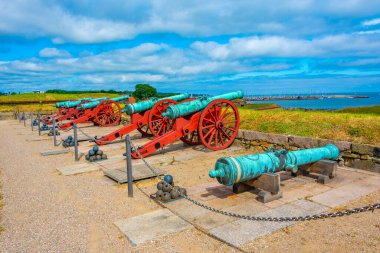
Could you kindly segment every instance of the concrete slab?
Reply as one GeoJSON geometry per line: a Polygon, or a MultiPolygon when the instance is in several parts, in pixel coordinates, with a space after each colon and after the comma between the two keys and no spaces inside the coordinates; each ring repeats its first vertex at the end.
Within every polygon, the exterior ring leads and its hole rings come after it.
{"type": "Polygon", "coordinates": [[[367,178],[369,176],[368,174],[352,171],[347,170],[338,168],[337,175],[338,176],[334,177],[332,181],[326,184],[328,186],[334,188],[341,187],[341,186],[349,184],[355,181],[367,178]]]}
{"type": "Polygon", "coordinates": [[[222,225],[238,220],[237,218],[232,217],[223,215],[219,215],[214,213],[208,213],[202,216],[198,216],[191,221],[198,226],[199,226],[205,231],[209,231],[209,230],[222,225]]]}
{"type": "Polygon", "coordinates": [[[179,201],[170,202],[166,204],[165,205],[165,206],[186,220],[191,222],[198,217],[211,213],[212,212],[193,204],[190,202],[186,200],[181,200],[179,201]]]}
{"type": "Polygon", "coordinates": [[[30,138],[25,140],[28,142],[41,141],[51,140],[51,138],[30,138]]]}
{"type": "Polygon", "coordinates": [[[79,164],[68,166],[57,168],[57,169],[61,174],[66,176],[79,174],[91,172],[100,170],[99,169],[99,167],[97,164],[93,163],[87,163],[83,164],[79,164]]]}
{"type": "MultiPolygon", "coordinates": [[[[221,226],[220,226],[210,230],[209,232],[220,239],[237,247],[239,247],[256,239],[262,236],[267,235],[277,230],[296,223],[294,222],[263,222],[243,220],[238,220],[221,226]]],[[[257,216],[277,217],[313,215],[324,211],[328,208],[310,201],[304,200],[298,200],[294,202],[286,204],[277,208],[268,210],[257,214],[257,216]]]]}
{"type": "Polygon", "coordinates": [[[371,193],[379,189],[380,189],[380,177],[376,176],[370,176],[368,177],[351,183],[312,197],[311,200],[318,203],[331,207],[335,207],[343,204],[349,201],[353,200],[371,193]]]}
{"type": "MultiPolygon", "coordinates": [[[[125,166],[124,168],[114,169],[103,169],[103,171],[104,175],[114,180],[120,184],[127,183],[128,181],[127,172],[125,166]]],[[[156,174],[152,172],[149,168],[144,165],[145,166],[139,166],[139,168],[133,167],[132,173],[133,181],[135,181],[149,178],[156,177],[156,174]]],[[[155,169],[155,172],[159,175],[164,175],[166,172],[163,170],[159,169],[155,169]]]]}
{"type": "Polygon", "coordinates": [[[159,210],[148,213],[130,218],[116,221],[115,224],[126,237],[130,242],[133,246],[137,246],[143,243],[150,241],[157,240],[163,237],[174,233],[178,233],[182,231],[187,229],[191,229],[193,226],[183,220],[166,209],[159,209],[159,210]]]}
{"type": "Polygon", "coordinates": [[[303,184],[290,189],[283,190],[283,196],[281,199],[282,202],[287,203],[300,199],[309,198],[321,193],[331,190],[331,187],[329,187],[325,185],[314,182],[311,182],[307,184],[303,184]]]}
{"type": "Polygon", "coordinates": [[[71,152],[70,150],[66,149],[62,150],[56,150],[41,152],[40,154],[43,156],[55,155],[68,153],[71,152]]]}

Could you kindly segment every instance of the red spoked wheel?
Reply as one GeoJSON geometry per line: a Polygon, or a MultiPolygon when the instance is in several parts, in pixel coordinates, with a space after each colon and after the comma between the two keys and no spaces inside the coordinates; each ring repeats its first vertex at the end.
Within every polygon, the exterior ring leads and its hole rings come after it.
{"type": "Polygon", "coordinates": [[[99,103],[95,109],[94,114],[95,118],[94,121],[100,125],[105,127],[112,126],[113,126],[119,123],[121,118],[121,110],[120,105],[116,102],[112,100],[104,100],[99,103]]]}
{"type": "Polygon", "coordinates": [[[200,117],[198,129],[201,141],[208,148],[212,150],[220,150],[224,149],[228,147],[232,144],[235,139],[238,132],[240,122],[239,115],[238,111],[234,103],[228,100],[224,99],[219,99],[209,103],[203,111],[200,117]]]}
{"type": "Polygon", "coordinates": [[[178,104],[178,102],[174,100],[170,99],[163,99],[156,103],[151,110],[149,114],[148,122],[149,128],[151,132],[154,136],[160,136],[171,130],[173,126],[174,123],[175,122],[167,117],[163,117],[162,115],[166,110],[168,106],[178,104]]]}

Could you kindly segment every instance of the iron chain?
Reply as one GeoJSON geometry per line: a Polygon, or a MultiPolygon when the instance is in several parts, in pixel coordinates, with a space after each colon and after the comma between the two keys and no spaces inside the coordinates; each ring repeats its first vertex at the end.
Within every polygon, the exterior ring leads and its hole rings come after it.
{"type": "MultiPolygon", "coordinates": [[[[230,212],[211,207],[204,204],[180,192],[178,192],[180,196],[198,206],[206,209],[213,212],[232,217],[242,219],[254,221],[284,222],[299,221],[316,220],[330,218],[345,216],[349,215],[368,211],[372,211],[372,212],[376,209],[380,209],[380,203],[371,204],[366,206],[351,209],[347,210],[329,213],[323,214],[319,214],[303,216],[291,217],[273,217],[255,216],[243,215],[230,212]]],[[[163,180],[162,176],[160,176],[152,166],[142,156],[131,141],[132,152],[136,152],[141,159],[144,163],[155,175],[155,176],[161,180],[163,180]]],[[[173,185],[168,184],[171,189],[173,189],[173,185]]]]}

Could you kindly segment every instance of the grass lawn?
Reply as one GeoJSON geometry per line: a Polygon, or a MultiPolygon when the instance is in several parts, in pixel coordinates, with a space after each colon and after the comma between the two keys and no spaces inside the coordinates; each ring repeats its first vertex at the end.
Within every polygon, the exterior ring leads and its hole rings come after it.
{"type": "Polygon", "coordinates": [[[363,114],[369,114],[380,115],[380,105],[378,106],[360,107],[350,108],[343,109],[341,110],[336,111],[338,112],[348,113],[363,114]]]}
{"type": "Polygon", "coordinates": [[[103,93],[92,93],[70,94],[66,94],[44,93],[21,93],[23,94],[9,95],[1,95],[0,98],[0,102],[8,102],[13,103],[11,102],[28,101],[54,101],[59,100],[63,101],[68,100],[75,100],[80,98],[93,97],[91,98],[109,97],[109,98],[121,96],[117,94],[103,93]]]}
{"type": "Polygon", "coordinates": [[[268,108],[282,108],[278,105],[273,103],[263,103],[259,104],[247,104],[242,107],[245,109],[254,109],[258,110],[268,108]]]}
{"type": "Polygon", "coordinates": [[[240,129],[252,130],[264,132],[294,135],[339,140],[344,140],[362,143],[380,145],[380,113],[372,113],[378,109],[370,107],[350,112],[305,111],[299,110],[284,110],[282,109],[265,111],[251,110],[243,107],[239,108],[241,121],[240,129]]]}

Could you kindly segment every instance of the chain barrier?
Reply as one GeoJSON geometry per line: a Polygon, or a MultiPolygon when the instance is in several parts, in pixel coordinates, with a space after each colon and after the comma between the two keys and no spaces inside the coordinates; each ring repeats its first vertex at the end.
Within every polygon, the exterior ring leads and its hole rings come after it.
{"type": "MultiPolygon", "coordinates": [[[[88,138],[89,138],[91,142],[95,142],[97,140],[96,138],[91,136],[86,133],[80,128],[78,127],[77,129],[84,135],[88,138]]],[[[125,142],[125,140],[123,139],[116,141],[103,141],[102,139],[102,143],[106,144],[115,143],[125,142]]]]}
{"type": "MultiPolygon", "coordinates": [[[[380,203],[371,204],[366,206],[351,209],[342,211],[328,213],[324,214],[308,215],[304,216],[288,217],[273,217],[255,216],[243,215],[230,212],[211,207],[204,204],[178,191],[179,195],[189,201],[198,206],[206,209],[213,212],[232,217],[242,219],[254,221],[259,221],[282,222],[297,221],[316,220],[328,218],[339,217],[363,212],[370,211],[374,212],[375,209],[380,209],[380,203]]],[[[141,159],[148,168],[152,171],[155,176],[161,180],[163,180],[162,176],[157,173],[154,167],[149,164],[140,153],[131,141],[132,152],[136,152],[141,159]]],[[[172,191],[174,187],[168,184],[172,191]]]]}

